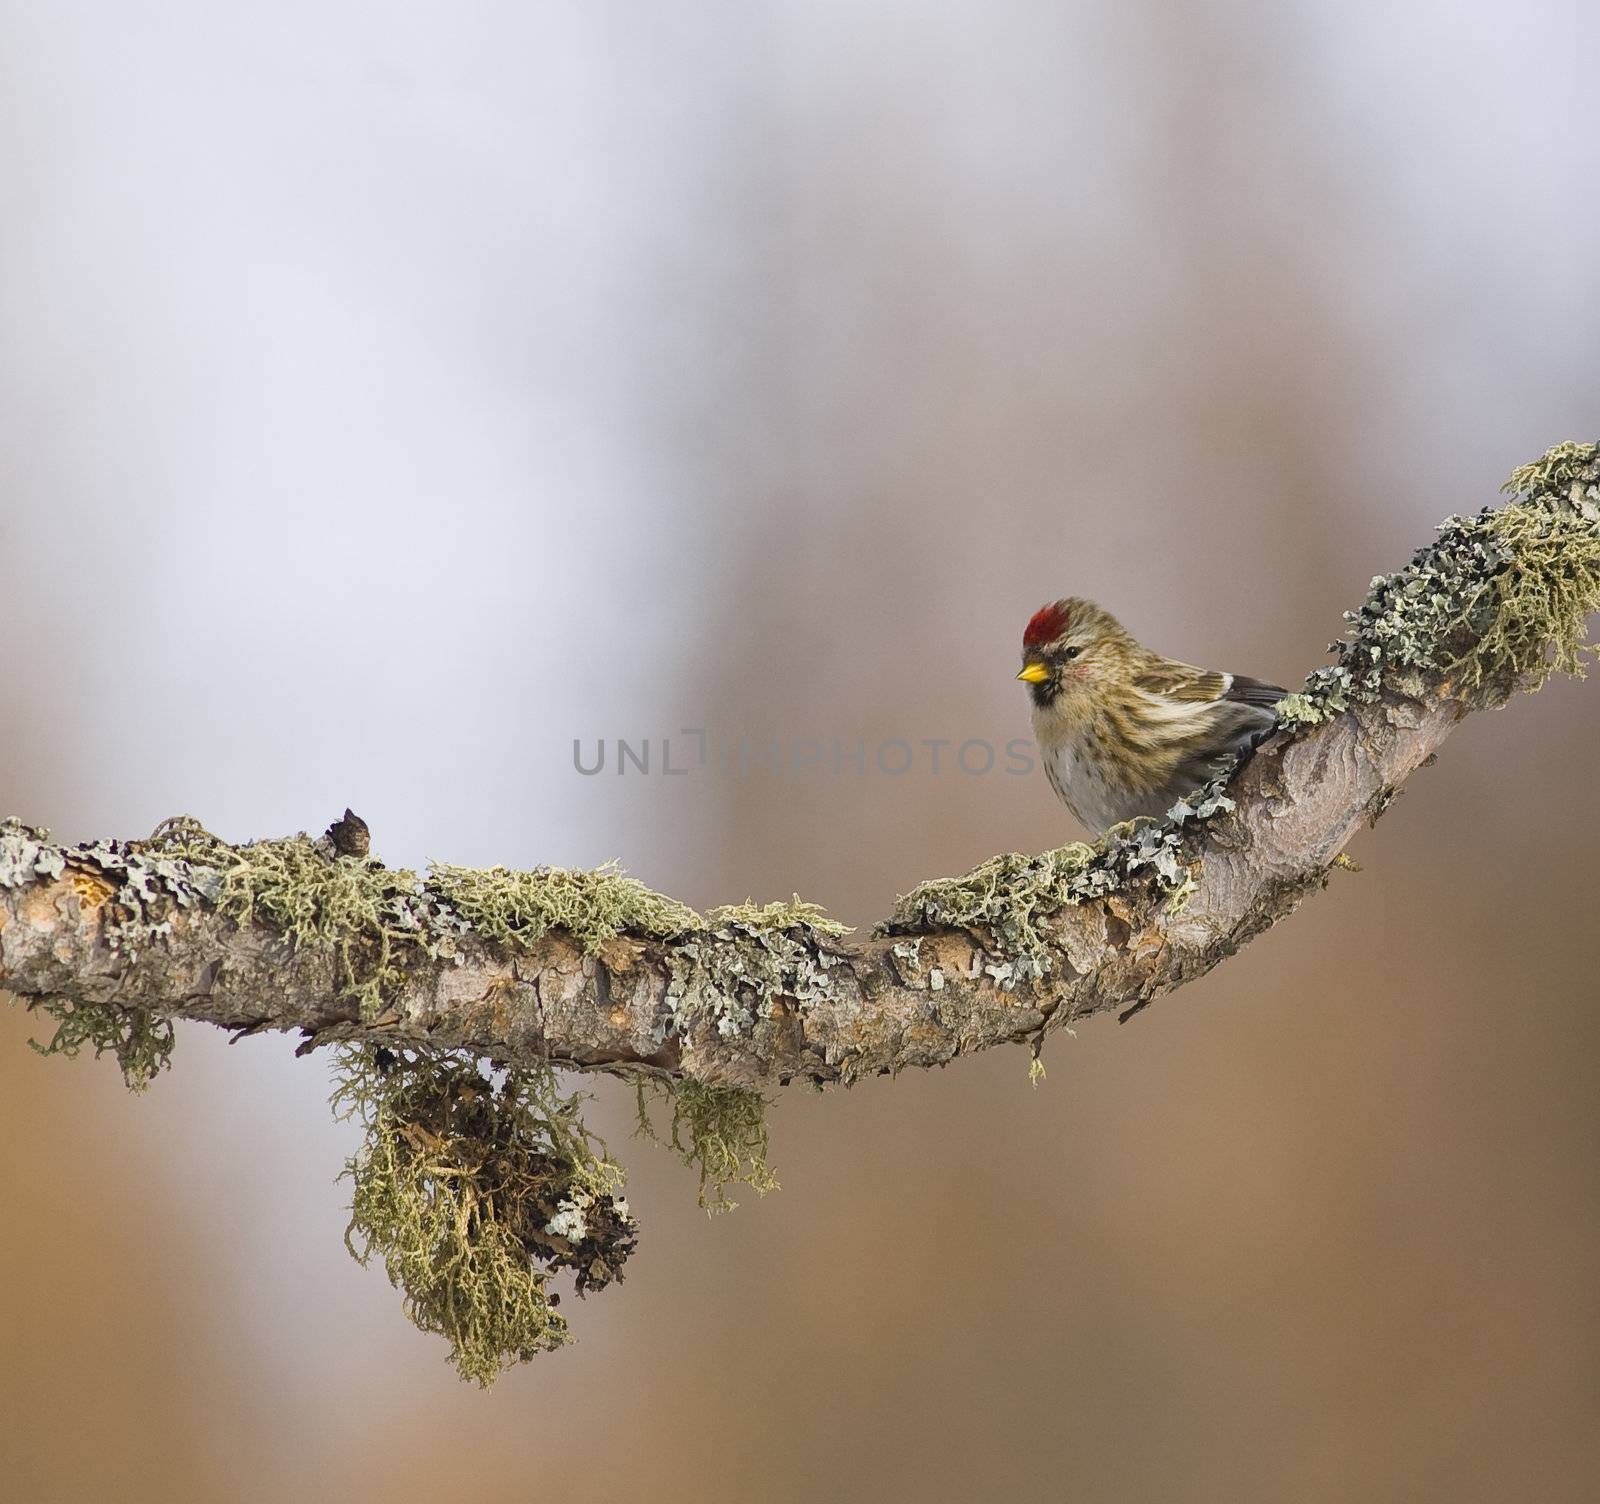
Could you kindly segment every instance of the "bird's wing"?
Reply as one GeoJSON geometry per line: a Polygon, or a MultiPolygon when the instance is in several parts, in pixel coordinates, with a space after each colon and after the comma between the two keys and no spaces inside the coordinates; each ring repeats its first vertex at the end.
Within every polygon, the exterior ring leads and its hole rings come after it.
{"type": "Polygon", "coordinates": [[[1191,665],[1166,660],[1145,670],[1134,679],[1138,688],[1171,701],[1191,703],[1213,703],[1221,699],[1267,709],[1274,707],[1287,691],[1251,677],[1204,670],[1191,665]]]}
{"type": "Polygon", "coordinates": [[[1136,686],[1147,693],[1172,701],[1195,703],[1211,703],[1227,696],[1231,676],[1171,660],[1164,660],[1145,669],[1134,678],[1136,686]]]}

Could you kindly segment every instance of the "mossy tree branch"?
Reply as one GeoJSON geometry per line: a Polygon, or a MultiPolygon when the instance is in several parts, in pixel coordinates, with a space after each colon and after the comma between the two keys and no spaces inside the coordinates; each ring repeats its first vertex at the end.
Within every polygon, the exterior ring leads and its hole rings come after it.
{"type": "Polygon", "coordinates": [[[1409,773],[1430,759],[1461,717],[1559,669],[1576,670],[1586,615],[1600,602],[1600,449],[1566,444],[1513,477],[1522,501],[1448,524],[1403,572],[1377,580],[1332,668],[1318,670],[1286,707],[1288,728],[1266,744],[1226,790],[1189,801],[1168,824],[1036,857],[998,857],[964,878],[914,889],[881,931],[857,942],[807,904],[694,912],[613,872],[480,872],[441,866],[425,879],[303,837],[232,848],[181,820],[144,842],[62,847],[13,822],[0,839],[0,986],[66,1016],[118,1008],[139,1021],[187,1017],[235,1030],[300,1029],[309,1042],[366,1040],[391,1046],[459,1050],[498,1060],[756,1088],[800,1080],[827,1083],[936,1064],[997,1044],[1038,1041],[1048,1030],[1104,1011],[1134,1008],[1204,973],[1319,888],[1359,827],[1377,816],[1409,773]]]}

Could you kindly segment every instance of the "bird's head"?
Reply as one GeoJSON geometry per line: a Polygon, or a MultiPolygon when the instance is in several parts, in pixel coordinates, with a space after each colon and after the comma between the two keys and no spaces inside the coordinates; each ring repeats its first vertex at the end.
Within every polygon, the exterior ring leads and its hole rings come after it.
{"type": "Polygon", "coordinates": [[[1134,643],[1113,617],[1091,602],[1078,598],[1065,598],[1042,607],[1030,618],[1024,633],[1022,649],[1023,666],[1016,678],[1028,684],[1034,704],[1040,708],[1057,707],[1090,695],[1117,681],[1125,672],[1134,643]]]}

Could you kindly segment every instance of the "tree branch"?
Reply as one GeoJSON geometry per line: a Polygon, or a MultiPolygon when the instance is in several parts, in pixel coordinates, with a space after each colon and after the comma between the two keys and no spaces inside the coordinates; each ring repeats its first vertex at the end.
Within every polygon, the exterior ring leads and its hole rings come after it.
{"type": "Polygon", "coordinates": [[[1576,671],[1585,618],[1600,599],[1600,447],[1566,444],[1513,477],[1524,500],[1447,525],[1404,571],[1377,581],[1338,657],[1284,706],[1285,724],[1227,788],[1190,801],[1171,822],[1035,858],[997,858],[965,878],[915,889],[881,931],[854,943],[807,905],[719,910],[704,918],[613,873],[394,872],[351,850],[345,821],[326,837],[230,847],[183,821],[143,842],[60,847],[13,821],[0,830],[0,986],[63,1017],[201,1020],[233,1030],[302,1029],[311,1044],[347,1039],[468,1052],[493,1059],[743,1086],[837,1081],[937,1064],[996,1044],[1039,1041],[1046,1031],[1102,1011],[1136,1008],[1209,970],[1321,886],[1355,830],[1378,815],[1407,776],[1429,760],[1462,716],[1560,668],[1576,671]]]}

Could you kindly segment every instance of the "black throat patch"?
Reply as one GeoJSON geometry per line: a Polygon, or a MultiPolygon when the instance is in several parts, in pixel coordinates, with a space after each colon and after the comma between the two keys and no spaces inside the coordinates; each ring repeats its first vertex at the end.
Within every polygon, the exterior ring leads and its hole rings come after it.
{"type": "Polygon", "coordinates": [[[1062,686],[1059,670],[1052,669],[1051,677],[1043,681],[1028,686],[1033,703],[1040,708],[1048,708],[1061,693],[1062,686]]]}

